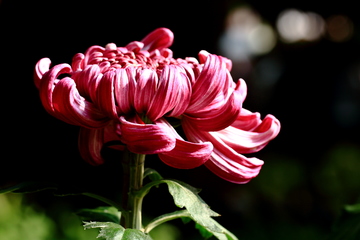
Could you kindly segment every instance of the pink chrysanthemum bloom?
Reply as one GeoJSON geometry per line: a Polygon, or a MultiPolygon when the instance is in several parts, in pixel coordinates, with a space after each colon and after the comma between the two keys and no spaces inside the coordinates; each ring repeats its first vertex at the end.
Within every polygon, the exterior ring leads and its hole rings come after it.
{"type": "Polygon", "coordinates": [[[142,154],[157,154],[163,162],[175,168],[188,169],[197,167],[203,164],[213,172],[225,180],[236,183],[245,183],[257,176],[263,164],[262,160],[253,157],[249,158],[242,155],[258,151],[279,134],[280,123],[273,115],[267,115],[262,121],[259,113],[253,113],[241,107],[246,96],[247,88],[244,80],[240,79],[235,83],[230,75],[231,63],[229,59],[200,50],[198,58],[175,59],[169,47],[173,41],[173,33],[167,28],[158,28],[140,41],[134,41],[123,47],[117,47],[114,43],[107,44],[104,48],[100,46],[92,46],[84,54],[79,53],[74,56],[71,64],[59,64],[50,68],[51,61],[47,58],[40,59],[36,65],[34,78],[35,84],[39,90],[43,107],[53,116],[70,124],[81,126],[79,137],[79,149],[82,156],[89,163],[95,165],[104,163],[100,152],[105,143],[117,141],[123,144],[120,150],[127,149],[132,152],[142,154]],[[181,124],[186,140],[179,135],[173,126],[174,120],[181,124]]]}

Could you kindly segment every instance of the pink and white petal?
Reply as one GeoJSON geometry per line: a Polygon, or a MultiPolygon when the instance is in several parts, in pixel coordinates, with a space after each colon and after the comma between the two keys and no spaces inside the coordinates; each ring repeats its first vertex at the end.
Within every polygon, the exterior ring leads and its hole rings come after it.
{"type": "Polygon", "coordinates": [[[135,91],[134,96],[134,107],[137,113],[146,113],[148,110],[152,100],[156,92],[158,84],[158,77],[155,71],[148,69],[144,69],[139,72],[139,74],[137,77],[137,82],[135,91]]]}
{"type": "Polygon", "coordinates": [[[85,68],[84,65],[84,61],[85,57],[84,54],[80,53],[76,53],[72,59],[72,66],[71,64],[73,71],[80,71],[84,69],[85,68]]]}
{"type": "Polygon", "coordinates": [[[263,164],[263,161],[256,158],[247,158],[234,150],[224,142],[222,140],[220,137],[211,133],[194,129],[192,125],[187,122],[183,125],[184,132],[187,137],[190,141],[197,142],[203,142],[208,141],[212,143],[214,147],[213,152],[211,155],[210,160],[205,163],[208,168],[217,175],[224,179],[231,182],[238,183],[245,183],[258,174],[263,164]]]}
{"type": "Polygon", "coordinates": [[[238,117],[240,113],[243,101],[243,95],[241,94],[241,90],[235,89],[228,100],[225,102],[217,105],[224,104],[221,106],[215,107],[210,110],[206,112],[200,112],[195,114],[189,115],[184,114],[183,118],[195,125],[197,129],[204,131],[218,131],[227,127],[233,123],[238,117]],[[195,115],[197,117],[191,117],[195,115]]]}
{"type": "MultiPolygon", "coordinates": [[[[72,70],[69,64],[60,64],[56,65],[44,74],[40,82],[39,86],[40,98],[43,105],[46,111],[53,115],[54,114],[53,101],[53,91],[55,86],[59,81],[58,76],[64,73],[70,73],[72,70]]],[[[48,60],[43,60],[46,61],[48,60]]]]}
{"type": "Polygon", "coordinates": [[[204,164],[209,159],[213,149],[213,145],[209,142],[203,143],[194,143],[182,140],[183,139],[176,139],[176,146],[171,151],[167,152],[159,153],[158,155],[161,160],[166,164],[172,167],[182,169],[190,169],[195,168],[204,164]]]}
{"type": "Polygon", "coordinates": [[[132,97],[135,91],[136,87],[136,83],[134,79],[128,77],[127,70],[125,69],[120,69],[116,70],[116,77],[114,80],[114,84],[115,98],[116,104],[118,107],[118,113],[119,115],[124,114],[126,114],[130,113],[132,106],[133,101],[133,97],[132,97]]]}
{"type": "Polygon", "coordinates": [[[109,71],[104,74],[100,80],[97,87],[97,96],[96,103],[99,108],[101,112],[105,113],[108,117],[115,119],[118,119],[118,117],[116,109],[114,91],[114,80],[116,77],[116,72],[114,71],[109,71]]]}
{"type": "Polygon", "coordinates": [[[34,82],[36,87],[39,88],[40,86],[40,82],[43,76],[49,69],[51,64],[51,60],[48,58],[41,58],[37,63],[35,67],[34,76],[34,82]]]}
{"type": "Polygon", "coordinates": [[[255,128],[261,124],[261,117],[260,113],[256,112],[254,113],[246,109],[242,108],[239,116],[238,117],[232,124],[233,127],[244,130],[245,131],[251,131],[255,128]]]}
{"type": "Polygon", "coordinates": [[[247,158],[240,154],[237,154],[233,152],[227,152],[233,154],[225,154],[214,150],[210,160],[205,163],[205,166],[211,171],[218,176],[230,182],[238,184],[244,184],[249,182],[252,178],[256,177],[259,173],[263,164],[263,161],[257,158],[251,157],[253,158],[247,158]]]}
{"type": "Polygon", "coordinates": [[[166,164],[172,167],[182,169],[190,169],[195,168],[202,165],[209,159],[213,149],[213,145],[209,142],[205,142],[197,143],[186,141],[181,137],[169,123],[167,123],[173,134],[176,139],[176,143],[175,148],[168,152],[159,153],[158,155],[161,160],[166,164]]]}
{"type": "Polygon", "coordinates": [[[186,112],[190,114],[196,113],[200,110],[205,109],[216,99],[219,94],[223,92],[224,86],[228,80],[227,71],[225,65],[222,61],[221,57],[214,55],[210,54],[207,59],[201,72],[192,89],[193,92],[189,106],[186,112]]]}
{"type": "Polygon", "coordinates": [[[106,49],[102,47],[97,45],[95,45],[90,47],[86,50],[86,51],[84,55],[85,57],[82,64],[84,69],[87,65],[93,64],[95,64],[99,63],[98,61],[99,57],[102,57],[105,50],[106,49]]]}
{"type": "Polygon", "coordinates": [[[126,144],[129,151],[136,153],[143,154],[155,154],[172,150],[175,146],[176,140],[171,131],[171,130],[164,120],[160,119],[154,122],[154,124],[144,124],[144,123],[134,119],[131,119],[133,122],[127,120],[122,115],[120,118],[121,125],[120,126],[121,128],[119,132],[120,133],[121,141],[126,144]]]}
{"type": "Polygon", "coordinates": [[[223,143],[233,149],[237,152],[242,153],[251,153],[256,152],[260,150],[268,144],[268,142],[275,138],[279,134],[280,128],[280,122],[276,118],[271,115],[267,115],[257,128],[253,131],[248,131],[236,128],[232,126],[217,132],[208,133],[216,138],[214,139],[221,139],[223,143]]]}
{"type": "Polygon", "coordinates": [[[70,124],[82,126],[90,128],[98,128],[103,127],[109,122],[109,118],[104,115],[97,109],[93,103],[87,101],[81,96],[79,94],[76,88],[75,82],[71,78],[67,77],[57,83],[54,89],[53,94],[53,106],[58,118],[70,124]]]}
{"type": "Polygon", "coordinates": [[[169,112],[172,111],[168,116],[178,116],[182,114],[186,109],[190,100],[191,94],[190,82],[189,80],[183,71],[183,69],[174,65],[167,65],[163,69],[161,74],[159,80],[158,88],[148,110],[147,115],[150,120],[154,121],[162,117],[169,112]]]}
{"type": "Polygon", "coordinates": [[[150,33],[140,41],[144,44],[144,48],[141,50],[146,50],[150,52],[156,49],[162,50],[160,49],[166,48],[172,45],[174,37],[172,31],[166,28],[158,28],[150,33]]]}
{"type": "Polygon", "coordinates": [[[80,95],[88,99],[91,99],[92,102],[96,101],[96,90],[98,83],[102,76],[102,74],[98,65],[89,65],[83,70],[81,70],[73,72],[71,77],[74,79],[75,83],[80,95]]]}
{"type": "Polygon", "coordinates": [[[100,165],[104,163],[104,160],[101,155],[101,150],[104,144],[104,128],[91,129],[82,127],[80,130],[78,140],[78,146],[80,153],[81,157],[88,163],[92,165],[100,165]]]}

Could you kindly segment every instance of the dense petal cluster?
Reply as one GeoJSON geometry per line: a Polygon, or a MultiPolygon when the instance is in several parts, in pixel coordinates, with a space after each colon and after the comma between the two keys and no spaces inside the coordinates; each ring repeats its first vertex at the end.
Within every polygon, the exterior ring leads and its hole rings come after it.
{"type": "Polygon", "coordinates": [[[235,183],[245,183],[258,174],[264,161],[254,158],[247,158],[243,154],[256,152],[263,148],[267,143],[278,135],[281,123],[273,116],[268,114],[262,121],[258,113],[252,113],[241,106],[247,94],[246,82],[241,79],[234,82],[230,74],[231,63],[229,59],[203,51],[199,52],[198,59],[190,57],[183,59],[179,58],[175,59],[169,47],[173,41],[173,33],[167,28],[158,28],[140,41],[134,41],[123,47],[118,47],[113,42],[104,46],[91,46],[84,54],[79,53],[74,56],[71,64],[60,64],[50,67],[51,61],[47,58],[40,59],[35,67],[34,82],[39,90],[41,102],[48,113],[61,120],[81,127],[79,135],[79,147],[82,157],[91,164],[96,165],[103,163],[101,150],[105,143],[121,143],[116,147],[120,150],[127,149],[135,153],[146,154],[157,154],[164,163],[176,168],[188,169],[197,167],[203,164],[220,177],[235,183]],[[173,126],[180,123],[186,139],[179,135],[173,126]]]}

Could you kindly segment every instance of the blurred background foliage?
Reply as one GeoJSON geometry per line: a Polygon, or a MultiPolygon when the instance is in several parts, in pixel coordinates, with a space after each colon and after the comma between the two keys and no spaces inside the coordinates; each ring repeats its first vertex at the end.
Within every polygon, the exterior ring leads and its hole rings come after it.
{"type": "MultiPolygon", "coordinates": [[[[0,162],[0,187],[23,181],[45,180],[60,183],[65,187],[91,189],[101,194],[120,187],[121,181],[120,166],[115,152],[104,152],[108,160],[103,166],[92,167],[82,161],[77,150],[77,127],[68,125],[50,116],[42,107],[32,80],[33,67],[40,58],[49,57],[54,64],[69,62],[75,53],[83,52],[91,45],[104,45],[112,41],[121,46],[133,40],[139,40],[155,28],[168,27],[175,33],[175,42],[171,48],[175,57],[195,56],[202,49],[230,58],[233,62],[232,75],[234,79],[244,78],[248,85],[248,96],[243,107],[255,112],[275,115],[282,123],[281,134],[260,152],[252,155],[264,160],[265,164],[258,177],[244,185],[231,184],[215,176],[204,167],[190,170],[176,170],[165,165],[154,156],[149,156],[146,165],[156,169],[165,177],[178,179],[202,189],[200,195],[213,210],[221,214],[216,220],[241,239],[252,240],[270,240],[274,239],[311,240],[359,239],[359,221],[360,159],[359,137],[360,123],[360,55],[359,14],[355,2],[347,0],[328,2],[301,0],[282,2],[253,0],[197,1],[185,0],[171,3],[167,1],[119,1],[105,0],[98,2],[75,0],[50,1],[2,0],[0,4],[0,45],[2,90],[3,156],[0,162]]],[[[75,214],[78,209],[96,207],[103,203],[82,196],[56,197],[49,191],[30,194],[0,194],[0,240],[51,240],[94,239],[98,231],[84,230],[80,220],[75,214]]],[[[183,224],[180,220],[167,223],[153,230],[152,235],[155,240],[202,239],[192,223],[183,224]]],[[[164,185],[150,192],[144,203],[145,221],[176,209],[164,185]]]]}

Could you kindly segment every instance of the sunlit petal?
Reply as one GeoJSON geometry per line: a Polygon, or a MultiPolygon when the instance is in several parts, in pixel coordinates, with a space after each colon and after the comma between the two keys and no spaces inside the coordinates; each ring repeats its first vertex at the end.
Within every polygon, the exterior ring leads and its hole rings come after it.
{"type": "Polygon", "coordinates": [[[151,51],[155,49],[161,49],[166,48],[172,45],[174,37],[173,32],[166,28],[158,28],[152,32],[147,35],[147,36],[140,41],[145,44],[143,50],[151,51]]]}
{"type": "Polygon", "coordinates": [[[61,115],[63,120],[71,124],[92,128],[97,128],[105,126],[109,120],[109,119],[98,110],[95,105],[87,101],[79,95],[74,82],[71,78],[67,77],[57,83],[53,93],[53,105],[56,112],[61,115]]]}
{"type": "Polygon", "coordinates": [[[170,127],[163,121],[165,120],[160,119],[153,124],[146,124],[135,119],[130,119],[134,122],[129,121],[123,117],[120,117],[121,125],[121,141],[126,144],[128,149],[132,152],[142,154],[155,154],[172,150],[175,146],[176,140],[172,133],[170,127]]]}
{"type": "Polygon", "coordinates": [[[34,76],[34,82],[36,87],[39,88],[40,84],[40,82],[44,74],[48,71],[51,64],[51,60],[48,58],[41,58],[37,63],[35,67],[34,76]]]}
{"type": "Polygon", "coordinates": [[[173,134],[176,139],[176,143],[175,148],[168,152],[160,153],[158,154],[160,159],[165,163],[170,166],[176,168],[185,169],[189,169],[197,167],[202,165],[209,159],[213,149],[213,145],[209,142],[197,143],[186,141],[168,124],[173,134]]]}

